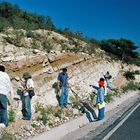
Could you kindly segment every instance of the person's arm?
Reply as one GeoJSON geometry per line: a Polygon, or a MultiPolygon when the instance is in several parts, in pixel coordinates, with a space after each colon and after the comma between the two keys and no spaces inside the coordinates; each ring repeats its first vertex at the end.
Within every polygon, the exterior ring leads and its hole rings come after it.
{"type": "Polygon", "coordinates": [[[13,98],[14,96],[12,83],[10,78],[8,74],[7,75],[7,87],[8,93],[7,97],[8,101],[8,105],[11,105],[11,102],[13,102],[13,98]]]}
{"type": "Polygon", "coordinates": [[[99,87],[92,85],[89,86],[97,90],[99,89],[99,87]]]}
{"type": "Polygon", "coordinates": [[[13,92],[13,88],[11,80],[8,74],[7,75],[7,85],[9,90],[8,93],[9,93],[8,96],[10,96],[11,99],[13,99],[14,93],[13,92]]]}
{"type": "Polygon", "coordinates": [[[34,90],[34,88],[30,87],[32,88],[27,88],[24,90],[28,92],[29,90],[29,92],[34,90]]]}

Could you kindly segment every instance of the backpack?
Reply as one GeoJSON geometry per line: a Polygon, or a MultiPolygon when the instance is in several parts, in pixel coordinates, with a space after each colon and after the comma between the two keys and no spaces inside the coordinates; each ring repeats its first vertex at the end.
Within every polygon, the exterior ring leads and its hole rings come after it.
{"type": "Polygon", "coordinates": [[[30,99],[32,99],[33,95],[34,97],[35,95],[34,89],[30,91],[28,91],[30,99]]]}

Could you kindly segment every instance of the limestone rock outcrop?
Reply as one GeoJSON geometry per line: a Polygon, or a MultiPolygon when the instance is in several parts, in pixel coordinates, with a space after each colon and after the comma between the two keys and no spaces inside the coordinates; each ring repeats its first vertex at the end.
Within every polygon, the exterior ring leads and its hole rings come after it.
{"type": "MultiPolygon", "coordinates": [[[[44,104],[57,104],[56,96],[53,87],[52,87],[55,82],[57,82],[57,76],[59,72],[60,72],[62,68],[66,67],[68,68],[69,82],[72,88],[81,96],[86,98],[91,92],[90,84],[96,84],[100,77],[102,77],[108,70],[113,77],[115,79],[119,73],[124,70],[131,68],[125,64],[123,64],[119,61],[113,61],[107,56],[98,49],[97,53],[93,55],[89,55],[85,53],[77,53],[67,52],[57,49],[49,52],[49,53],[41,49],[40,50],[35,48],[18,47],[12,44],[8,43],[4,43],[3,36],[1,33],[0,38],[0,63],[5,65],[13,83],[15,94],[16,96],[16,89],[20,84],[20,79],[22,79],[22,74],[27,71],[31,72],[35,83],[35,87],[36,95],[33,99],[33,104],[40,102],[44,104]]],[[[59,40],[64,44],[60,44],[62,45],[67,43],[67,46],[72,46],[68,39],[57,33],[53,32],[39,30],[35,32],[35,34],[43,37],[43,36],[47,35],[47,41],[52,41],[56,46],[59,40]]],[[[83,46],[86,46],[86,43],[79,41],[78,43],[83,46]]],[[[133,69],[140,69],[134,66],[133,66],[133,69]]],[[[69,90],[70,94],[73,93],[69,90]]],[[[28,44],[27,42],[24,44],[28,44]]]]}

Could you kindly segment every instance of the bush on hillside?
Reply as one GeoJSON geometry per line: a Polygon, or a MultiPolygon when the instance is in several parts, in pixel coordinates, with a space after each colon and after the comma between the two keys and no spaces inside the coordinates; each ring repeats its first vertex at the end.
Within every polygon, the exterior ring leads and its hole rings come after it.
{"type": "Polygon", "coordinates": [[[137,69],[136,71],[126,71],[124,74],[125,78],[128,80],[135,80],[135,75],[140,74],[140,73],[137,69]]]}
{"type": "Polygon", "coordinates": [[[135,45],[135,43],[130,40],[122,38],[120,39],[110,39],[101,41],[100,44],[102,49],[117,56],[120,59],[125,62],[130,63],[139,64],[136,61],[137,59],[140,60],[139,57],[139,55],[135,50],[139,47],[135,45]]]}

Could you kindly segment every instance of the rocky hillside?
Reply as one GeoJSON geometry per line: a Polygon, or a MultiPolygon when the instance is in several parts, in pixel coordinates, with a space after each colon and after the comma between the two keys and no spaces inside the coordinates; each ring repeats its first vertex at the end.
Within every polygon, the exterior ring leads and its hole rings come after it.
{"type": "MultiPolygon", "coordinates": [[[[67,38],[59,34],[52,31],[42,30],[30,31],[30,34],[23,30],[16,30],[10,29],[3,33],[0,34],[0,62],[6,66],[8,72],[12,79],[14,90],[19,86],[22,75],[24,72],[28,71],[32,73],[35,84],[36,96],[33,100],[36,102],[41,102],[45,104],[56,104],[57,102],[55,96],[54,90],[52,86],[57,80],[57,76],[61,69],[65,67],[69,68],[68,69],[68,73],[70,78],[70,83],[79,95],[87,96],[90,91],[89,84],[96,84],[99,78],[108,71],[112,74],[114,79],[116,78],[119,73],[130,68],[133,69],[140,69],[135,66],[131,66],[123,64],[119,61],[114,61],[101,50],[100,49],[96,49],[95,53],[91,55],[84,53],[75,53],[70,51],[71,49],[75,48],[82,48],[86,50],[88,44],[82,41],[73,38],[73,42],[67,38]],[[45,49],[45,45],[51,46],[51,50],[45,49]],[[63,48],[65,45],[65,49],[63,48]]],[[[15,90],[15,94],[16,96],[16,90],[15,90]]]]}
{"type": "MultiPolygon", "coordinates": [[[[87,99],[90,95],[92,91],[89,85],[92,84],[97,84],[98,79],[104,75],[108,70],[113,77],[113,87],[120,87],[127,82],[123,75],[123,71],[134,70],[140,70],[138,66],[124,64],[120,61],[111,60],[113,59],[103,51],[95,46],[95,51],[90,54],[86,53],[88,50],[89,44],[83,41],[73,38],[71,40],[59,34],[52,31],[42,30],[30,31],[9,29],[5,32],[0,34],[0,63],[5,65],[8,73],[11,77],[14,89],[14,97],[19,98],[16,92],[16,88],[20,85],[20,81],[24,72],[28,71],[32,73],[33,79],[35,83],[35,88],[36,96],[32,100],[32,105],[33,119],[30,123],[20,119],[22,118],[21,111],[21,104],[20,100],[16,101],[13,101],[11,107],[16,113],[15,123],[13,123],[7,128],[7,132],[15,135],[20,138],[26,138],[30,136],[50,129],[49,127],[53,126],[54,127],[69,120],[71,118],[75,117],[75,115],[79,114],[78,110],[70,108],[62,113],[64,113],[63,117],[58,117],[62,110],[55,106],[58,105],[55,92],[53,85],[57,81],[57,77],[62,68],[68,67],[69,82],[72,89],[83,99],[87,99]],[[51,106],[51,110],[59,109],[53,116],[50,112],[50,118],[47,126],[43,123],[48,119],[45,115],[45,120],[37,121],[38,114],[36,113],[34,114],[36,105],[39,109],[39,103],[45,106],[46,105],[51,106]]],[[[140,82],[140,77],[139,74],[136,78],[137,82],[140,82]]],[[[69,91],[70,96],[74,96],[71,90],[69,91]]],[[[40,114],[41,116],[44,114],[40,114]]]]}

